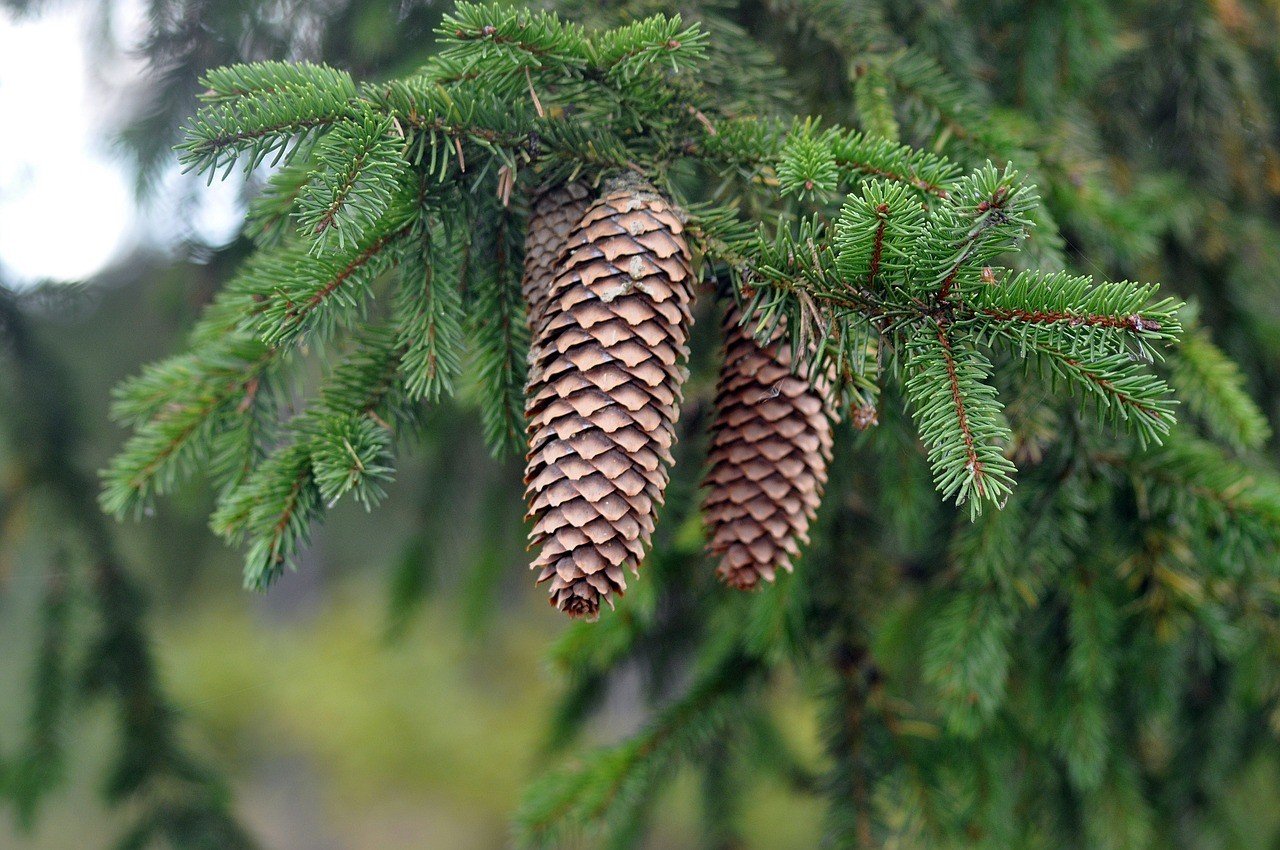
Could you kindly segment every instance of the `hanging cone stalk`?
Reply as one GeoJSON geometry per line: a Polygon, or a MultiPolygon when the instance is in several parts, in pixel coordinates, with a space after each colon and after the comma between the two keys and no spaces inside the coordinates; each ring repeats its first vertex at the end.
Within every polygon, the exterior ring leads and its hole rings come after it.
{"type": "Polygon", "coordinates": [[[667,481],[687,355],[693,276],[680,213],[648,184],[626,178],[612,183],[575,226],[562,253],[532,344],[535,360],[526,398],[530,446],[526,474],[532,546],[541,549],[533,563],[539,582],[548,582],[552,604],[573,616],[596,617],[601,603],[625,592],[625,570],[635,571],[646,552],[667,481]]]}
{"type": "Polygon", "coordinates": [[[791,570],[800,545],[808,542],[808,530],[820,502],[832,453],[833,427],[827,398],[828,380],[812,381],[791,371],[791,350],[780,328],[768,345],[761,347],[740,324],[740,313],[731,306],[724,319],[725,351],[718,387],[703,511],[708,530],[708,550],[721,558],[717,573],[730,586],[745,589],[755,588],[761,580],[773,581],[778,569],[791,570]]]}

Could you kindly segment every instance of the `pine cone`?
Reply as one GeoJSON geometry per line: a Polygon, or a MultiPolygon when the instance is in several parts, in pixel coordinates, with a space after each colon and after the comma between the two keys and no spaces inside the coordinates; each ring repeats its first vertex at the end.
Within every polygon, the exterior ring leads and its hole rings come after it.
{"type": "Polygon", "coordinates": [[[530,543],[542,548],[532,567],[539,571],[538,582],[550,581],[551,603],[573,616],[597,617],[600,601],[625,592],[624,569],[636,570],[646,551],[667,481],[687,353],[693,277],[680,214],[649,185],[626,179],[615,182],[587,211],[568,238],[534,343],[536,362],[526,401],[530,442],[526,476],[529,517],[535,520],[530,543]]]}
{"type": "MultiPolygon", "coordinates": [[[[532,339],[537,337],[545,306],[555,274],[555,266],[570,234],[590,205],[591,191],[587,183],[576,181],[542,190],[533,203],[526,233],[522,288],[527,307],[527,317],[532,339]]],[[[529,361],[535,360],[532,349],[529,361]]]]}
{"type": "Polygon", "coordinates": [[[731,307],[724,318],[725,352],[717,393],[708,471],[704,484],[709,490],[702,510],[708,527],[709,551],[722,557],[716,573],[730,586],[750,590],[762,579],[773,582],[778,567],[790,571],[800,544],[808,542],[808,528],[819,506],[832,453],[833,429],[827,397],[829,380],[811,381],[791,370],[791,350],[780,329],[768,346],[761,347],[740,324],[739,312],[731,307]]]}

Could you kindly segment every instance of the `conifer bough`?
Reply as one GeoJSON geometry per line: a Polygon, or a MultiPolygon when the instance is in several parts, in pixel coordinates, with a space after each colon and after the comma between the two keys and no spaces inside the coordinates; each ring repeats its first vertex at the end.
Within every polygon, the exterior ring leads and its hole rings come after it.
{"type": "MultiPolygon", "coordinates": [[[[526,409],[536,564],[558,607],[588,617],[619,593],[645,553],[668,475],[696,277],[726,281],[767,358],[805,375],[833,375],[824,406],[860,406],[888,380],[901,385],[941,494],[977,514],[1006,500],[1013,484],[1009,428],[992,378],[998,364],[1021,362],[1091,402],[1103,417],[1129,425],[1142,443],[1158,442],[1174,421],[1168,387],[1149,370],[1159,345],[1178,336],[1177,303],[1153,300],[1156,287],[1004,268],[1027,236],[1039,199],[1011,168],[983,167],[967,174],[940,156],[810,119],[772,121],[763,95],[729,76],[701,74],[707,34],[675,17],[659,16],[598,32],[528,9],[462,3],[440,24],[440,50],[411,77],[359,86],[343,71],[306,64],[260,63],[213,71],[180,153],[186,167],[211,175],[270,161],[280,165],[249,212],[257,253],[217,299],[191,337],[190,352],[152,367],[120,389],[116,410],[135,432],[104,474],[103,506],[118,514],[140,510],[199,468],[220,489],[214,528],[249,549],[246,583],[262,588],[290,564],[333,502],[352,497],[371,507],[394,472],[397,441],[420,426],[423,404],[456,392],[477,405],[494,446],[519,442],[526,409]],[[323,351],[342,355],[306,411],[288,418],[283,400],[323,351]],[[532,221],[511,197],[535,197],[532,221]],[[579,206],[603,187],[604,195],[578,218],[579,206]]],[[[779,408],[724,396],[709,515],[731,582],[745,584],[784,565],[813,510],[829,440],[808,389],[788,398],[797,413],[749,426],[750,416],[779,408]],[[751,479],[780,508],[738,486],[726,503],[719,495],[749,451],[800,473],[751,479]],[[746,560],[723,535],[748,529],[732,502],[769,530],[746,560]]],[[[730,355],[746,356],[745,338],[732,342],[730,355]]]]}

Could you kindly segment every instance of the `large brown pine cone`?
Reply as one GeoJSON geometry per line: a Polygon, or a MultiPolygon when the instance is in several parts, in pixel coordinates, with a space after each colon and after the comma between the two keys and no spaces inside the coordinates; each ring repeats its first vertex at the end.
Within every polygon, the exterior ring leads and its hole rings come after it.
{"type": "Polygon", "coordinates": [[[625,592],[625,569],[636,570],[646,551],[667,481],[687,355],[693,276],[680,213],[649,185],[625,178],[608,185],[571,232],[532,344],[536,360],[526,399],[530,442],[526,476],[529,515],[535,522],[530,544],[542,549],[533,563],[539,582],[550,581],[551,603],[574,616],[596,617],[601,603],[625,592]]]}
{"type": "Polygon", "coordinates": [[[738,311],[731,307],[724,318],[725,352],[718,387],[703,512],[708,529],[708,550],[721,558],[717,573],[728,585],[745,589],[756,587],[760,580],[773,581],[778,568],[792,570],[791,559],[808,540],[808,529],[820,502],[832,453],[833,431],[825,379],[813,382],[793,372],[791,352],[781,328],[770,344],[762,348],[741,325],[738,311]]]}

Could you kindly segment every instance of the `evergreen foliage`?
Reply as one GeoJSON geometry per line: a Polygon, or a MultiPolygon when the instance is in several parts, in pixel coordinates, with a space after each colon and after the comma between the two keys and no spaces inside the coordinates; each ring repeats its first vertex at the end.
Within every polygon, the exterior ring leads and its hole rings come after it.
{"type": "MultiPolygon", "coordinates": [[[[959,177],[943,160],[808,119],[781,130],[718,131],[718,121],[748,121],[720,113],[715,93],[698,84],[694,70],[704,53],[704,33],[664,15],[608,30],[591,32],[546,13],[463,3],[441,23],[442,51],[417,76],[361,91],[342,73],[312,66],[260,64],[220,71],[207,78],[206,105],[188,129],[182,152],[187,166],[212,177],[240,159],[251,170],[273,156],[287,167],[305,146],[312,171],[293,201],[298,237],[260,253],[228,288],[244,305],[236,330],[259,338],[273,360],[303,344],[332,345],[367,317],[376,283],[403,262],[413,235],[444,227],[469,235],[465,313],[469,317],[474,393],[490,444],[501,448],[520,437],[525,336],[517,285],[520,224],[510,207],[513,186],[559,174],[591,174],[597,179],[624,165],[660,178],[689,161],[745,184],[740,191],[827,206],[852,189],[837,224],[829,229],[822,216],[763,220],[745,231],[730,209],[695,212],[709,275],[722,267],[761,328],[785,315],[796,351],[815,351],[842,374],[863,375],[874,336],[900,358],[905,387],[942,494],[979,512],[983,503],[1002,502],[1012,485],[1013,464],[1002,454],[1011,436],[989,380],[991,365],[974,344],[1017,340],[1017,353],[1048,360],[1056,377],[1100,398],[1099,406],[1133,425],[1145,441],[1166,432],[1173,419],[1164,384],[1129,363],[1125,353],[1177,335],[1173,301],[1150,303],[1151,287],[1020,277],[1002,287],[988,265],[1017,247],[1029,228],[1037,198],[1011,168],[984,167],[959,177]],[[617,151],[616,160],[582,159],[582,146],[601,133],[617,151]],[[776,175],[776,189],[760,178],[761,168],[776,175]],[[461,191],[466,203],[447,203],[461,191]]],[[[225,494],[216,525],[224,534],[248,533],[247,583],[258,587],[284,567],[321,513],[315,455],[296,448],[269,459],[268,470],[225,494]],[[238,519],[250,503],[256,520],[238,519]]],[[[207,406],[193,411],[174,433],[170,406],[135,438],[108,474],[103,504],[118,513],[171,486],[182,443],[193,457],[222,430],[207,406]]],[[[355,388],[307,413],[319,431],[351,429],[350,419],[375,412],[355,388]]],[[[436,342],[436,359],[461,361],[464,353],[436,342]]],[[[395,383],[402,391],[408,378],[397,360],[395,383]]],[[[664,187],[679,199],[685,194],[668,179],[664,187]]]]}
{"type": "MultiPolygon", "coordinates": [[[[119,390],[115,412],[134,432],[104,477],[103,507],[136,514],[198,469],[220,492],[213,528],[247,548],[246,583],[262,588],[290,564],[332,502],[348,497],[374,505],[425,405],[455,393],[480,410],[485,439],[496,448],[519,444],[525,345],[517,272],[527,198],[541,185],[637,170],[683,207],[708,294],[725,288],[762,340],[784,321],[796,358],[837,374],[841,402],[863,426],[840,433],[827,505],[795,575],[745,599],[716,587],[687,527],[696,500],[676,481],[646,574],[599,624],[573,624],[551,654],[569,682],[550,734],[553,752],[579,747],[585,724],[626,671],[643,670],[653,717],[635,737],[577,756],[534,784],[516,822],[523,843],[550,846],[581,830],[631,847],[653,815],[660,785],[682,767],[703,775],[709,835],[731,844],[740,794],[758,770],[825,802],[828,846],[1199,847],[1224,816],[1234,774],[1277,753],[1277,547],[1280,543],[1280,481],[1263,455],[1269,419],[1249,397],[1275,395],[1280,321],[1269,282],[1280,279],[1275,91],[1274,11],[1261,2],[1005,4],[778,0],[694,3],[695,25],[658,0],[603,4],[562,1],[553,13],[462,2],[438,24],[439,48],[411,73],[369,84],[322,65],[258,63],[209,71],[203,104],[179,149],[184,165],[207,178],[275,164],[247,226],[259,249],[211,305],[183,354],[148,368],[119,390]],[[793,670],[819,707],[822,754],[800,753],[767,697],[793,670]],[[290,416],[282,400],[305,388],[316,363],[334,363],[302,412],[290,416]],[[1124,279],[1164,278],[1199,311],[1124,279]]],[[[57,765],[57,748],[37,740],[40,765],[57,765]]],[[[51,599],[49,645],[59,638],[51,599]]]]}
{"type": "MultiPolygon", "coordinates": [[[[261,588],[289,564],[328,504],[348,494],[373,504],[415,400],[466,387],[495,448],[520,439],[525,337],[517,280],[524,200],[538,185],[638,170],[684,207],[705,278],[727,284],[762,340],[784,321],[796,359],[837,376],[844,405],[879,406],[886,434],[902,434],[897,407],[909,409],[938,493],[966,510],[948,546],[903,529],[908,551],[937,552],[948,566],[938,581],[895,599],[875,625],[859,616],[874,588],[836,581],[870,555],[865,541],[839,543],[866,523],[891,526],[929,497],[917,489],[903,505],[880,487],[880,516],[835,523],[793,581],[754,599],[745,626],[713,613],[736,603],[653,579],[663,594],[690,594],[670,617],[708,620],[683,639],[706,645],[692,682],[637,736],[538,782],[518,820],[525,843],[552,846],[570,829],[604,829],[623,845],[643,828],[658,784],[682,758],[723,750],[727,724],[742,722],[770,671],[787,661],[815,671],[827,707],[828,772],[815,786],[830,802],[827,828],[835,845],[864,845],[893,834],[938,840],[976,834],[1005,847],[1072,834],[1072,816],[1097,835],[1152,835],[1149,797],[1137,784],[1144,770],[1117,727],[1174,699],[1147,677],[1123,675],[1158,644],[1173,610],[1192,611],[1217,640],[1231,641],[1240,619],[1162,552],[1199,551],[1222,577],[1269,557],[1276,532],[1269,481],[1230,486],[1222,451],[1174,426],[1174,400],[1156,365],[1176,341],[1168,372],[1209,435],[1239,451],[1258,446],[1267,432],[1231,365],[1199,331],[1181,337],[1182,306],[1145,284],[1101,282],[1065,271],[1064,243],[1033,186],[1008,160],[1040,180],[1057,166],[1026,147],[934,58],[891,37],[889,18],[844,4],[778,3],[783,20],[842,22],[821,32],[838,53],[855,56],[850,115],[861,131],[816,119],[773,119],[775,104],[700,71],[712,47],[703,28],[663,14],[608,28],[583,27],[542,11],[462,3],[440,23],[441,48],[415,75],[356,88],[344,74],[310,66],[255,66],[216,72],[181,151],[188,168],[214,176],[240,160],[251,170],[271,157],[282,162],[256,220],[272,220],[271,238],[226,291],[227,334],[203,337],[208,347],[239,337],[278,382],[315,350],[351,350],[308,409],[281,427],[265,409],[262,428],[285,434],[246,449],[247,474],[224,478],[215,528],[248,546],[246,582],[261,588]],[[953,160],[897,140],[954,136],[953,160]],[[1085,803],[1067,817],[1050,788],[1085,803]],[[1086,426],[1085,418],[1125,426],[1119,437],[1086,426]],[[1031,480],[1014,490],[1015,465],[1031,480]]],[[[123,392],[120,412],[140,429],[106,477],[104,504],[118,514],[172,487],[183,453],[197,458],[254,405],[243,385],[147,416],[137,390],[123,392]]],[[[618,662],[684,629],[658,615],[644,582],[614,617],[575,633],[563,729],[580,723],[618,662]]],[[[185,390],[184,375],[162,371],[158,380],[185,390]]],[[[198,342],[189,363],[207,370],[198,342]]],[[[707,782],[730,782],[723,766],[707,782]]]]}

